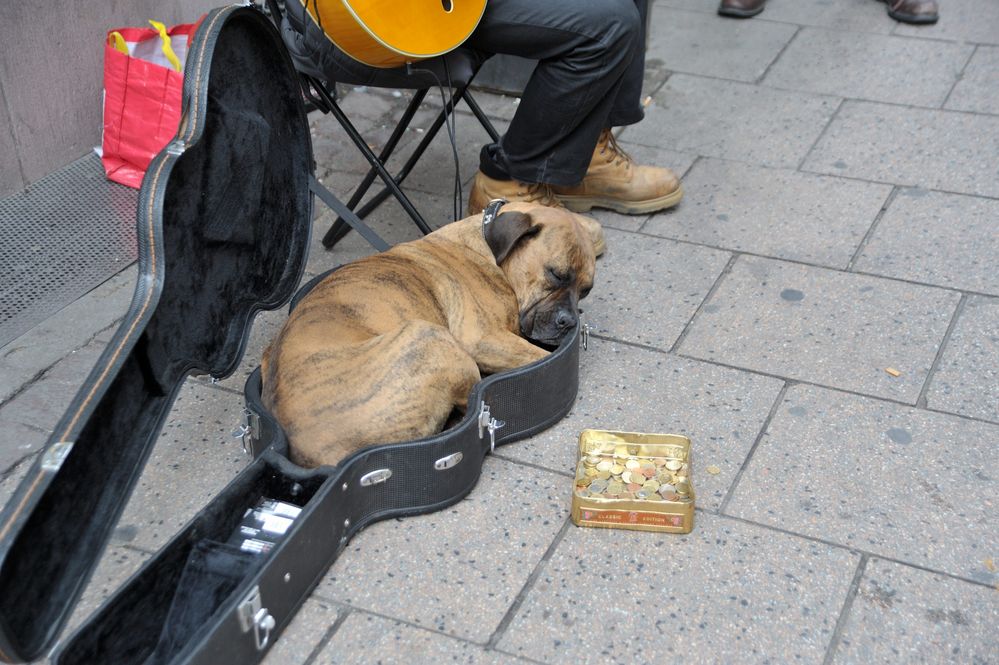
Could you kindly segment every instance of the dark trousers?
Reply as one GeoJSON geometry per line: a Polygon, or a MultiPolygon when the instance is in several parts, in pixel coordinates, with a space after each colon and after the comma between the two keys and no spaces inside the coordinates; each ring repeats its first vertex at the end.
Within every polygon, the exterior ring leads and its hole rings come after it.
{"type": "Polygon", "coordinates": [[[499,143],[483,147],[479,166],[488,177],[573,186],[583,178],[598,138],[604,128],[638,123],[644,116],[641,100],[644,64],[647,0],[489,0],[479,26],[464,45],[489,54],[501,53],[539,60],[509,127],[499,143]]]}

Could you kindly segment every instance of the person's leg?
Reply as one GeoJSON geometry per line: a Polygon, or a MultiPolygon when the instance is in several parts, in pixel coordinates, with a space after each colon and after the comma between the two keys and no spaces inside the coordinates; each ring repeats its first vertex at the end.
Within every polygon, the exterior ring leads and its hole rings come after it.
{"type": "Polygon", "coordinates": [[[641,29],[639,14],[632,0],[579,0],[557,2],[533,0],[489,0],[481,24],[465,44],[481,51],[515,55],[540,61],[528,83],[514,117],[501,141],[484,149],[481,162],[482,171],[494,177],[509,177],[526,183],[575,184],[585,175],[589,157],[601,131],[605,127],[617,96],[616,92],[635,53],[635,41],[641,29]]]}

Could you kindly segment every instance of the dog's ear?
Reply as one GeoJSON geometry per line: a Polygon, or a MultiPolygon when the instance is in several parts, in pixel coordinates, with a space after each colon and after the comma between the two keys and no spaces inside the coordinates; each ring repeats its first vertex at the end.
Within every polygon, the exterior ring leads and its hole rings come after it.
{"type": "Polygon", "coordinates": [[[541,230],[541,226],[534,224],[529,214],[517,211],[508,211],[500,214],[484,228],[485,239],[496,260],[497,264],[501,264],[518,244],[527,238],[535,235],[541,230]]]}

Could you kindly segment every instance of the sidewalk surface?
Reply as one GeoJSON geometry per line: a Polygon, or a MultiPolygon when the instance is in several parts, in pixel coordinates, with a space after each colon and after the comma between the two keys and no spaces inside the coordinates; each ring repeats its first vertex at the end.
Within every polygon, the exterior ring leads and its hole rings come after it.
{"type": "MultiPolygon", "coordinates": [[[[930,28],[897,25],[876,0],[771,0],[763,15],[744,21],[716,17],[717,0],[658,0],[654,5],[648,51],[647,120],[620,133],[621,142],[640,161],[670,165],[682,175],[687,195],[676,209],[649,217],[598,213],[609,244],[584,310],[596,332],[582,357],[580,394],[571,415],[545,433],[500,449],[487,460],[480,483],[467,499],[437,514],[376,523],[352,541],[268,656],[267,663],[546,663],[999,663],[999,147],[999,4],[994,0],[941,0],[941,21],[930,28]],[[683,433],[693,438],[697,508],[694,532],[684,536],[573,527],[568,520],[575,445],[580,429],[591,428],[683,433]]],[[[225,381],[189,378],[73,622],[74,627],[249,462],[231,433],[241,421],[242,384],[285,315],[284,309],[258,315],[242,367],[225,381]]],[[[0,504],[7,500],[127,310],[136,275],[134,266],[0,350],[0,504]]],[[[429,220],[451,219],[452,152],[443,133],[406,188],[429,220]]],[[[340,195],[349,191],[365,165],[331,118],[312,115],[319,176],[340,195]]],[[[353,89],[343,102],[372,145],[384,140],[408,93],[353,89]]],[[[354,233],[329,253],[318,242],[333,217],[324,209],[316,222],[306,277],[372,252],[354,233]]],[[[465,194],[485,135],[469,113],[461,113],[456,124],[465,194]]],[[[395,203],[385,203],[370,223],[392,243],[414,238],[417,232],[395,203]]],[[[517,109],[514,97],[478,95],[501,128],[517,109]]],[[[441,101],[431,94],[414,125],[425,128],[441,101]]]]}

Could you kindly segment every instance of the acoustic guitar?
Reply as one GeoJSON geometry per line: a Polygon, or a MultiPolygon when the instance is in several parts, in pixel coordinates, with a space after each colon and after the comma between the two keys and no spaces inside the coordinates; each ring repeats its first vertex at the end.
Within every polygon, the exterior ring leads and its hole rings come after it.
{"type": "Polygon", "coordinates": [[[457,47],[468,37],[478,24],[484,11],[486,0],[288,0],[302,2],[310,15],[336,47],[352,58],[368,65],[381,68],[395,67],[446,53],[457,47]]]}

